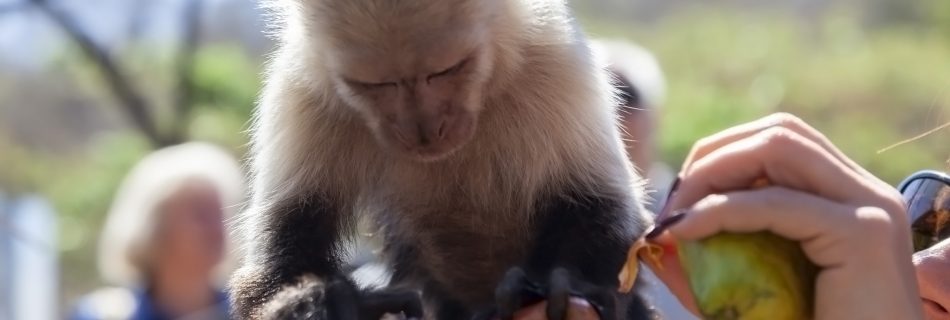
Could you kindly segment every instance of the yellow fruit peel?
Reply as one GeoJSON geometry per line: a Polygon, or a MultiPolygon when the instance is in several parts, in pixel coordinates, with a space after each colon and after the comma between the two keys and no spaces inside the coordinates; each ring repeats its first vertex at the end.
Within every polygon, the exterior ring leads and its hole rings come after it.
{"type": "Polygon", "coordinates": [[[658,270],[664,270],[660,259],[664,252],[662,246],[648,242],[645,238],[641,237],[629,248],[627,259],[620,272],[619,277],[620,285],[618,291],[622,293],[629,293],[632,289],[639,272],[639,263],[641,259],[648,263],[651,267],[658,268],[658,270]]]}
{"type": "MultiPolygon", "coordinates": [[[[662,247],[656,244],[648,242],[645,237],[641,237],[629,249],[626,261],[621,270],[618,276],[620,285],[618,291],[622,293],[627,293],[631,291],[633,287],[639,272],[639,263],[641,260],[647,263],[652,267],[661,271],[664,269],[661,261],[664,251],[662,247]]],[[[755,180],[752,184],[752,189],[765,187],[770,184],[767,178],[762,177],[755,180]]]]}

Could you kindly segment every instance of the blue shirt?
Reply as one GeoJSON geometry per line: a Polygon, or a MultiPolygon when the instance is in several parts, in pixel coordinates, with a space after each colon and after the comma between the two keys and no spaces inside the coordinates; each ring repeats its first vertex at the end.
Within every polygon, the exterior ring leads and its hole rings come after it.
{"type": "MultiPolygon", "coordinates": [[[[149,291],[141,288],[125,290],[125,296],[118,295],[116,290],[110,294],[90,294],[80,299],[69,318],[71,320],[91,320],[114,319],[116,316],[130,320],[169,320],[176,319],[172,315],[168,315],[156,305],[149,291]],[[134,306],[125,306],[121,304],[134,301],[134,306]]],[[[228,296],[224,291],[215,290],[215,304],[208,307],[209,316],[201,319],[226,319],[230,311],[228,296]]]]}

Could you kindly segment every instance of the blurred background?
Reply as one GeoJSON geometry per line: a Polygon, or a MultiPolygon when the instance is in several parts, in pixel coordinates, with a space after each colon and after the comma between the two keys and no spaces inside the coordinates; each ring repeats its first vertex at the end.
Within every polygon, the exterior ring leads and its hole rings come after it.
{"type": "MultiPolygon", "coordinates": [[[[262,34],[263,22],[253,0],[0,0],[0,319],[62,319],[79,297],[103,284],[96,267],[97,243],[104,219],[121,179],[140,157],[157,148],[192,140],[208,141],[226,147],[240,158],[247,148],[245,131],[259,86],[261,67],[273,43],[262,34]]],[[[950,155],[950,127],[882,152],[884,148],[950,123],[950,0],[750,0],[738,1],[634,0],[573,0],[573,5],[585,30],[595,37],[630,40],[652,51],[663,68],[668,86],[657,133],[661,160],[676,169],[696,139],[735,124],[778,111],[792,112],[814,125],[855,160],[893,185],[918,168],[945,169],[950,155]]]]}

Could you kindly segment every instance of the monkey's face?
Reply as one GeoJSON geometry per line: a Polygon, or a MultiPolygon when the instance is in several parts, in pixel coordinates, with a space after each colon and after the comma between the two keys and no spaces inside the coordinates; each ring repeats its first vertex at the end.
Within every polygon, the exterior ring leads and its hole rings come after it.
{"type": "Polygon", "coordinates": [[[423,161],[434,161],[445,157],[460,148],[474,136],[483,87],[482,77],[478,75],[480,67],[486,63],[482,53],[477,50],[454,50],[451,46],[445,50],[436,50],[412,56],[421,58],[401,73],[390,64],[400,57],[386,57],[350,64],[339,73],[337,84],[346,102],[362,114],[380,143],[392,150],[423,161]]]}
{"type": "Polygon", "coordinates": [[[419,14],[392,15],[388,13],[377,13],[373,16],[378,20],[340,30],[338,26],[329,29],[331,35],[326,40],[331,50],[324,56],[338,93],[347,105],[361,114],[380,144],[397,153],[419,161],[435,161],[445,158],[462,147],[473,138],[484,95],[484,89],[492,67],[491,44],[486,26],[471,17],[459,18],[452,8],[445,7],[443,12],[433,11],[431,15],[419,14]]]}

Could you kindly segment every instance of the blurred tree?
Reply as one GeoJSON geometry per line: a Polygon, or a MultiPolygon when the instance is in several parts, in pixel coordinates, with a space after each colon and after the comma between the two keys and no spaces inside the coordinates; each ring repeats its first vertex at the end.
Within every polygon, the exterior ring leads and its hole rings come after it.
{"type": "Polygon", "coordinates": [[[86,56],[96,64],[111,89],[116,99],[120,101],[130,119],[152,143],[158,146],[173,144],[174,140],[163,135],[157,127],[153,118],[149,102],[132,86],[132,82],[120,67],[112,58],[107,51],[94,42],[90,36],[68,14],[57,8],[47,0],[28,0],[33,4],[65,32],[80,48],[86,56]]]}
{"type": "Polygon", "coordinates": [[[944,0],[921,0],[924,4],[920,7],[927,22],[931,24],[936,30],[937,32],[946,36],[950,36],[950,1],[944,0]]]}
{"type": "Polygon", "coordinates": [[[52,200],[60,213],[61,227],[58,243],[63,265],[61,310],[68,308],[75,298],[101,284],[96,267],[96,243],[104,214],[120,181],[135,162],[152,149],[186,140],[214,141],[243,155],[246,137],[240,133],[249,119],[259,81],[256,62],[235,45],[213,45],[204,43],[201,34],[204,0],[187,0],[180,17],[179,40],[171,56],[163,45],[132,41],[122,50],[95,42],[87,30],[54,2],[41,0],[23,0],[18,4],[0,8],[0,13],[14,14],[29,9],[40,11],[63,31],[74,46],[65,46],[47,72],[21,76],[15,80],[0,76],[0,112],[11,117],[9,127],[0,126],[0,161],[0,186],[11,193],[40,192],[52,200]],[[80,145],[79,152],[68,152],[47,146],[53,140],[80,145]],[[113,120],[102,120],[113,113],[132,127],[115,127],[113,120]],[[73,136],[77,134],[94,136],[86,142],[73,136]]]}
{"type": "Polygon", "coordinates": [[[177,143],[187,139],[185,130],[187,126],[186,121],[194,104],[194,82],[195,54],[198,48],[203,4],[203,0],[189,0],[184,9],[181,29],[182,33],[180,37],[182,41],[180,52],[176,67],[178,76],[177,91],[175,102],[173,129],[169,139],[177,143]]]}
{"type": "MultiPolygon", "coordinates": [[[[92,40],[87,31],[68,14],[47,0],[27,0],[64,31],[67,36],[76,43],[84,55],[91,60],[104,78],[108,86],[133,124],[143,133],[156,148],[179,143],[187,139],[184,130],[187,126],[184,120],[188,117],[193,105],[193,86],[192,82],[195,52],[198,46],[203,4],[203,0],[189,0],[182,13],[182,29],[181,39],[182,43],[176,68],[178,75],[174,112],[171,128],[163,130],[155,119],[155,103],[147,99],[134,85],[132,79],[128,74],[107,50],[92,40]]],[[[136,24],[133,28],[140,28],[136,24]]]]}

